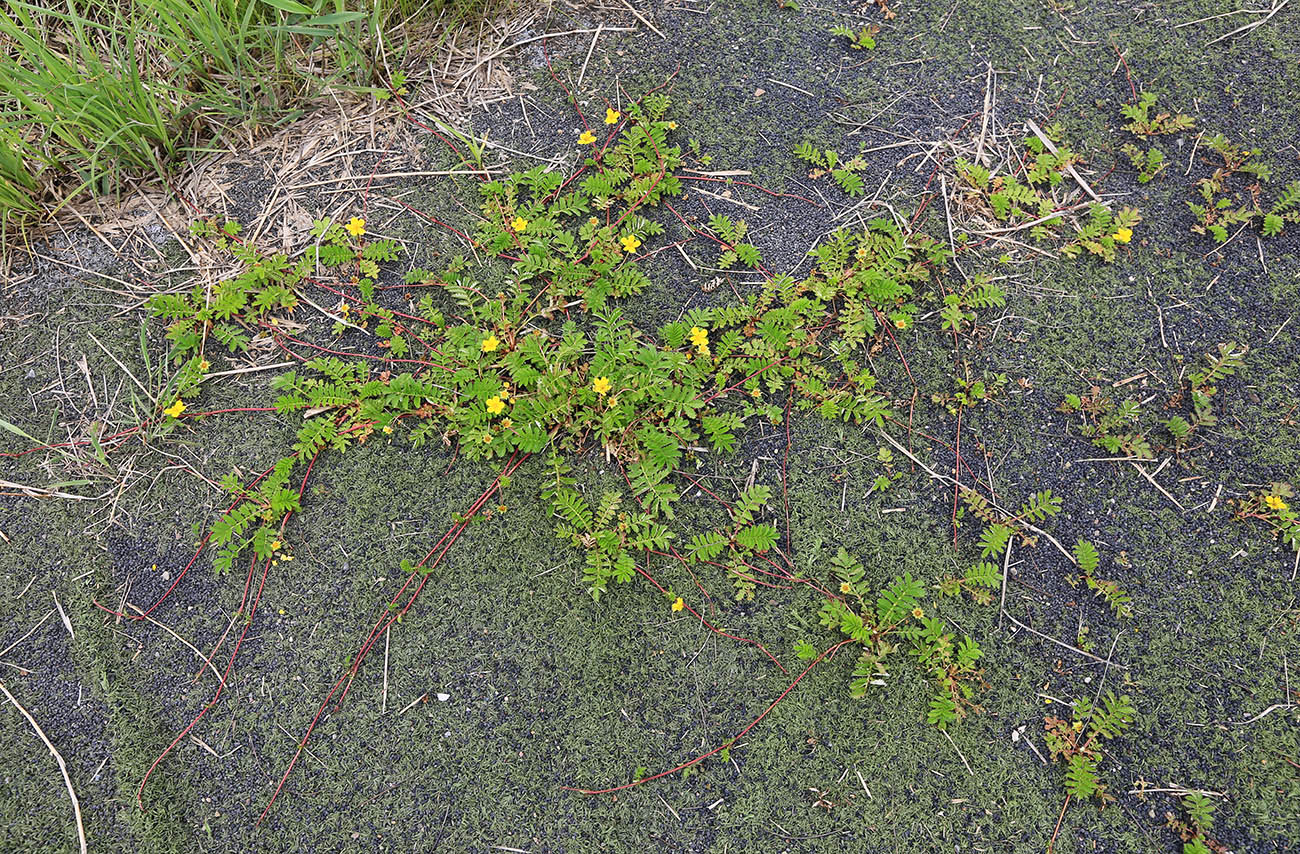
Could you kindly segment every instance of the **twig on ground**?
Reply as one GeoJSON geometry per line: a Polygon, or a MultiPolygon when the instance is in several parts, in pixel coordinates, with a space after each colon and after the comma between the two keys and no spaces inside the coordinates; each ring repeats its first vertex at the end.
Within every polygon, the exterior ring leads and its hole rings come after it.
{"type": "Polygon", "coordinates": [[[2,682],[0,682],[0,690],[29,723],[43,743],[54,757],[58,765],[72,803],[81,853],[86,854],[87,850],[86,837],[81,814],[80,806],[65,762],[62,756],[30,713],[23,707],[2,682]]]}
{"type": "MultiPolygon", "coordinates": [[[[1289,0],[1275,0],[1271,8],[1267,10],[1267,14],[1261,19],[1237,28],[1206,43],[1207,47],[1237,35],[1248,33],[1267,22],[1291,1],[1289,0]]],[[[1244,12],[1248,11],[1257,14],[1266,10],[1239,10],[1244,12]]]]}

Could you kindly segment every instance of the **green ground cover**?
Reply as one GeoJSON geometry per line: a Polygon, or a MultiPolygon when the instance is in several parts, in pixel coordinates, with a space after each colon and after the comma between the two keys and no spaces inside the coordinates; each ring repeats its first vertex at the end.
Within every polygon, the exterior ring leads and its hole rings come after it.
{"type": "MultiPolygon", "coordinates": [[[[644,9],[662,31],[562,38],[526,45],[516,63],[533,102],[485,107],[474,130],[526,154],[578,163],[580,124],[557,77],[601,134],[606,102],[626,114],[642,94],[669,81],[673,143],[695,177],[736,178],[816,203],[733,184],[686,180],[686,198],[646,212],[665,233],[640,232],[647,289],[618,305],[648,335],[702,307],[721,307],[761,293],[766,276],[738,264],[715,270],[721,249],[698,233],[716,213],[743,220],[767,270],[809,276],[808,249],[832,230],[883,215],[963,249],[857,349],[898,420],[837,421],[794,408],[788,423],[752,417],[733,454],[688,452],[680,467],[731,502],[750,482],[773,490],[762,519],[777,528],[786,570],[831,586],[840,546],[864,564],[862,586],[874,593],[905,572],[928,587],[920,607],[983,648],[979,710],[943,729],[928,724],[933,683],[901,653],[884,686],[859,700],[850,694],[854,654],[822,662],[724,757],[614,795],[582,796],[563,787],[612,788],[721,746],[765,709],[803,668],[795,644],[828,648],[842,637],[817,623],[825,597],[805,585],[731,602],[732,579],[711,567],[692,567],[716,599],[716,623],[766,645],[790,672],[784,674],[754,647],[714,634],[641,579],[591,598],[584,551],[554,538],[543,453],[526,462],[437,567],[411,611],[382,638],[346,702],[317,728],[265,823],[255,824],[314,712],[404,575],[502,468],[437,438],[412,449],[405,425],[320,459],[284,540],[225,695],[151,777],[139,811],[135,793],[154,759],[210,699],[218,681],[180,638],[207,652],[239,617],[241,569],[217,577],[205,556],[150,623],[109,618],[91,603],[148,605],[176,578],[229,500],[200,477],[261,473],[294,444],[302,413],[214,415],[114,449],[106,465],[90,447],[5,460],[5,480],[97,499],[40,500],[6,487],[0,574],[7,609],[3,679],[66,757],[93,848],[120,850],[793,851],[1043,850],[1074,851],[1184,851],[1165,814],[1188,820],[1181,793],[1204,791],[1214,809],[1213,837],[1232,851],[1286,851],[1299,836],[1294,553],[1259,520],[1234,518],[1242,503],[1300,477],[1295,406],[1300,370],[1295,334],[1298,227],[1265,238],[1262,221],[1233,223],[1226,244],[1193,232],[1198,185],[1216,166],[1205,140],[1217,132],[1258,150],[1274,172],[1256,202],[1264,213],[1299,172],[1293,136],[1300,45],[1285,10],[1246,37],[1205,46],[1247,18],[1174,25],[1232,10],[1223,4],[945,5],[793,10],[754,1],[699,15],[673,5],[644,9]],[[1023,151],[1028,119],[1081,155],[1080,174],[1114,209],[1138,208],[1131,235],[1069,261],[1058,250],[1075,233],[966,247],[997,226],[994,203],[954,167],[987,151],[993,172],[1023,151]],[[1050,489],[1061,512],[1035,522],[1066,547],[1087,538],[1101,554],[1097,575],[1130,595],[1132,616],[1117,614],[1050,543],[1012,546],[1004,607],[943,595],[932,586],[980,561],[983,524],[968,507],[955,524],[951,478],[959,440],[968,482],[1009,508],[1050,489]],[[1110,689],[1132,700],[1134,725],[1104,744],[1097,774],[1116,802],[1067,802],[1068,768],[1048,755],[1044,718],[1072,719],[1070,703],[1110,689]],[[1103,394],[1141,403],[1139,429],[1154,446],[1149,483],[1121,450],[1092,445],[1080,407],[1103,394]],[[1214,382],[1213,415],[1181,444],[1163,423],[1195,412],[1192,375],[1227,341],[1249,347],[1240,367],[1214,382]],[[1120,108],[1144,90],[1196,126],[1146,140],[1123,131],[1120,108]],[[1007,303],[974,308],[957,333],[942,326],[943,295],[988,272],[1007,303]],[[834,149],[864,183],[822,174],[796,147],[834,149]],[[1147,183],[1120,146],[1160,147],[1172,164],[1147,183]],[[878,24],[874,48],[855,49],[831,26],[878,24]],[[957,377],[998,391],[961,404],[957,377]]],[[[147,319],[142,302],[160,289],[190,289],[188,258],[172,243],[149,283],[87,243],[77,262],[114,280],[39,262],[5,293],[0,379],[4,421],[47,443],[87,438],[93,420],[126,430],[174,401],[163,319],[147,319]]],[[[481,196],[475,179],[464,177],[380,180],[367,198],[367,241],[393,237],[409,252],[378,277],[403,311],[402,275],[414,266],[440,270],[465,242],[388,198],[469,231],[481,196]]],[[[56,764],[9,705],[0,732],[25,760],[8,768],[0,801],[9,850],[76,848],[76,834],[56,764]]],[[[191,411],[273,405],[272,370],[209,380],[186,398],[191,411]]],[[[681,478],[673,528],[688,535],[725,525],[724,513],[690,480],[681,478]]],[[[582,491],[626,490],[617,462],[594,450],[573,459],[582,491]]],[[[706,605],[684,565],[653,555],[643,565],[704,614],[706,605]]],[[[226,216],[253,220],[265,188],[243,181],[226,216]]],[[[304,340],[364,347],[300,310],[304,340]]],[[[511,281],[505,265],[482,264],[470,275],[489,294],[511,281]]],[[[430,171],[461,165],[443,143],[432,139],[419,160],[430,171]]],[[[1249,176],[1230,179],[1236,206],[1256,204],[1249,176]]],[[[339,297],[304,285],[303,294],[334,312],[339,297]]],[[[0,451],[19,453],[34,443],[8,432],[0,451]]],[[[588,28],[592,19],[554,19],[548,30],[588,28]]],[[[1056,191],[1084,199],[1072,175],[1056,191]]]]}

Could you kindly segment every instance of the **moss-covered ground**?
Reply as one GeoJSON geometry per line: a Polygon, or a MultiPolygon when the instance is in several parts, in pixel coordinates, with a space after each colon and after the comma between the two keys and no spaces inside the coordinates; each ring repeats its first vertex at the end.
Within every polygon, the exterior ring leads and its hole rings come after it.
{"type": "MultiPolygon", "coordinates": [[[[93,851],[1038,852],[1048,845],[1064,800],[1062,766],[1041,761],[1043,717],[1104,685],[1129,694],[1139,710],[1135,727],[1108,746],[1102,774],[1117,803],[1070,805],[1056,851],[1173,852],[1182,848],[1164,823],[1172,788],[1216,792],[1216,836],[1233,852],[1292,852],[1300,835],[1300,612],[1292,553],[1232,514],[1230,501],[1274,480],[1300,484],[1300,228],[1257,245],[1250,230],[1221,250],[1188,230],[1189,165],[1198,132],[1220,132],[1262,150],[1281,184],[1300,177],[1300,9],[1286,8],[1251,34],[1206,46],[1250,15],[1176,25],[1236,10],[1232,2],[901,2],[890,22],[872,4],[634,3],[663,31],[603,32],[589,58],[590,35],[552,39],[545,49],[557,75],[572,83],[586,65],[578,98],[590,115],[672,78],[675,117],[701,152],[694,169],[752,171],[745,180],[827,201],[818,207],[737,187],[702,185],[725,199],[689,192],[682,213],[744,216],[771,270],[789,270],[852,203],[792,156],[803,139],[866,156],[868,193],[911,214],[921,202],[935,164],[914,141],[969,140],[979,136],[990,64],[996,74],[995,134],[1031,118],[1058,121],[1103,191],[1141,209],[1144,220],[1118,262],[1045,260],[1018,251],[985,269],[1007,277],[1008,305],[957,351],[934,323],[899,337],[918,391],[915,425],[952,443],[958,426],[929,396],[951,392],[954,363],[1010,375],[1009,392],[964,417],[961,444],[1010,504],[1048,487],[1065,502],[1050,528],[1063,543],[1087,536],[1134,601],[1135,618],[1119,620],[1085,590],[1067,584],[1065,558],[1045,546],[1016,553],[1005,601],[1008,615],[1072,646],[1085,640],[1104,665],[998,619],[998,610],[934,599],[929,605],[985,647],[985,708],[945,734],[925,724],[926,685],[907,667],[865,701],[848,696],[848,660],[822,664],[723,760],[611,797],[582,797],[560,787],[613,785],[682,762],[732,736],[789,682],[762,654],[709,633],[643,585],[619,588],[595,604],[580,585],[581,554],[554,539],[537,494],[539,466],[526,464],[489,518],[471,527],[339,709],[328,714],[266,823],[254,824],[319,700],[392,592],[401,558],[417,559],[495,475],[440,448],[377,440],[324,461],[286,537],[295,560],[275,566],[225,696],[151,779],[139,811],[134,793],[153,759],[211,696],[217,680],[181,639],[209,652],[237,610],[242,577],[215,577],[202,559],[151,623],[113,620],[90,603],[152,602],[184,566],[222,499],[202,478],[270,466],[296,429],[278,416],[221,415],[149,445],[128,445],[138,468],[124,483],[88,468],[91,484],[63,488],[98,500],[37,499],[0,488],[0,676],[67,759],[93,851]],[[1185,371],[1226,340],[1250,345],[1246,368],[1219,388],[1220,422],[1158,477],[1181,508],[1126,465],[1105,461],[1056,408],[1064,395],[1146,374],[1118,391],[1166,399],[1185,371]],[[1161,141],[1175,162],[1156,182],[1139,186],[1119,154],[1118,108],[1131,94],[1120,51],[1136,84],[1197,119],[1198,130],[1161,141]],[[831,24],[884,22],[875,51],[854,51],[827,33],[831,24]]],[[[148,385],[137,291],[95,273],[138,282],[138,272],[86,237],[42,249],[91,273],[42,260],[0,291],[0,416],[45,443],[77,438],[88,420],[130,421],[128,402],[148,385]]],[[[976,556],[974,525],[961,528],[953,552],[952,493],[912,467],[893,490],[870,493],[881,439],[872,429],[795,415],[787,470],[793,560],[812,574],[843,544],[880,583],[905,570],[930,582],[976,556]]],[[[19,714],[0,707],[0,851],[74,851],[77,839],[57,767],[19,714]]],[[[546,157],[566,153],[579,124],[533,42],[513,62],[528,96],[483,108],[474,125],[512,148],[546,157]]],[[[727,604],[722,579],[703,579],[720,593],[718,620],[794,664],[794,641],[827,642],[812,591],[761,591],[755,604],[727,604]]],[[[737,274],[716,289],[670,250],[648,265],[657,286],[626,309],[645,328],[755,285],[737,274]]],[[[753,473],[780,493],[785,428],[754,427],[735,458],[701,463],[715,489],[732,490],[753,473]]],[[[470,179],[380,181],[375,191],[465,225],[476,194],[470,179]]],[[[381,218],[426,267],[458,248],[451,237],[395,207],[381,218]]],[[[272,371],[206,385],[203,407],[266,405],[272,371]]],[[[35,454],[0,466],[3,479],[39,487],[76,478],[59,454],[35,454]]],[[[912,385],[890,346],[871,356],[881,383],[907,407],[912,385]]],[[[628,14],[556,11],[551,31],[638,23],[628,14]]],[[[681,512],[686,530],[717,521],[709,499],[692,494],[681,512]]],[[[264,199],[255,179],[235,188],[233,214],[251,219],[264,199]]],[[[942,472],[954,469],[945,445],[915,439],[916,453],[942,472]]],[[[586,483],[617,477],[595,457],[579,464],[586,483]]],[[[159,327],[144,326],[154,373],[165,345],[159,327]]],[[[936,202],[916,225],[943,236],[945,215],[936,202]]],[[[151,270],[185,265],[165,240],[151,270]]],[[[683,571],[664,564],[660,580],[690,588],[683,571]]],[[[715,260],[698,241],[684,249],[700,267],[715,260]]],[[[427,169],[455,164],[431,141],[427,169]]],[[[0,432],[0,450],[23,450],[28,440],[0,432]]]]}

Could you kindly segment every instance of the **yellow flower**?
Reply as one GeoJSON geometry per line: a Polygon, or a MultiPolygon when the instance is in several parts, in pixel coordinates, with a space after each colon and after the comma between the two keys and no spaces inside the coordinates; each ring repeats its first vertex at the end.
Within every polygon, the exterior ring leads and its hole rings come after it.
{"type": "Polygon", "coordinates": [[[840,591],[844,594],[848,594],[852,593],[852,585],[848,582],[842,582],[840,586],[840,591]]]}
{"type": "Polygon", "coordinates": [[[490,397],[485,403],[488,412],[493,415],[500,414],[505,409],[505,404],[501,398],[497,397],[490,397]]]}
{"type": "Polygon", "coordinates": [[[500,504],[496,506],[499,513],[504,513],[508,511],[508,506],[504,504],[500,504]]]}
{"type": "Polygon", "coordinates": [[[501,426],[506,429],[510,429],[513,425],[513,421],[508,417],[501,420],[501,426]]]}
{"type": "Polygon", "coordinates": [[[181,399],[177,399],[171,406],[164,409],[163,412],[173,418],[179,418],[182,412],[186,409],[186,405],[181,399]]]}
{"type": "Polygon", "coordinates": [[[683,598],[679,596],[672,605],[671,608],[673,612],[677,612],[682,610],[685,608],[685,604],[683,598]]]}
{"type": "Polygon", "coordinates": [[[350,234],[356,237],[360,237],[366,233],[365,226],[365,220],[354,216],[345,227],[350,234]]]}
{"type": "Polygon", "coordinates": [[[594,143],[596,140],[596,136],[590,130],[586,130],[579,136],[578,140],[579,144],[585,145],[594,143]]]}
{"type": "Polygon", "coordinates": [[[628,235],[623,237],[620,242],[626,252],[633,253],[643,244],[635,235],[628,235]]]}
{"type": "Polygon", "coordinates": [[[205,371],[209,370],[211,366],[209,360],[204,359],[200,361],[199,366],[201,370],[205,371]]]}
{"type": "Polygon", "coordinates": [[[529,224],[529,221],[518,215],[511,223],[511,227],[517,232],[521,232],[525,231],[529,224]]]}
{"type": "Polygon", "coordinates": [[[677,130],[677,123],[674,121],[670,121],[667,126],[671,130],[677,130]]]}
{"type": "Polygon", "coordinates": [[[924,613],[923,609],[918,606],[913,609],[911,613],[914,618],[919,619],[924,618],[924,613]]]}
{"type": "Polygon", "coordinates": [[[272,551],[277,551],[283,546],[280,540],[277,539],[271,542],[270,547],[272,551]]]}
{"type": "Polygon", "coordinates": [[[481,342],[481,351],[485,353],[493,352],[498,349],[499,342],[494,334],[488,337],[481,342]]]}
{"type": "Polygon", "coordinates": [[[1270,494],[1265,497],[1264,502],[1270,509],[1280,511],[1288,509],[1288,504],[1279,496],[1270,494]]]}
{"type": "Polygon", "coordinates": [[[488,444],[492,442],[492,436],[488,433],[484,433],[482,437],[482,441],[484,444],[488,444]]]}
{"type": "Polygon", "coordinates": [[[605,119],[605,125],[611,125],[616,124],[621,116],[620,112],[611,108],[607,108],[605,119]]]}
{"type": "Polygon", "coordinates": [[[385,425],[382,429],[384,434],[393,434],[393,427],[390,425],[385,425]]]}
{"type": "Polygon", "coordinates": [[[1127,244],[1129,243],[1133,235],[1133,231],[1130,229],[1125,227],[1121,227],[1111,236],[1115,242],[1127,244]]]}
{"type": "Polygon", "coordinates": [[[902,330],[906,329],[907,325],[906,319],[902,318],[898,318],[894,320],[894,325],[897,329],[902,330]]]}
{"type": "Polygon", "coordinates": [[[708,331],[699,327],[692,327],[689,332],[691,343],[697,347],[705,347],[708,343],[708,331]]]}
{"type": "Polygon", "coordinates": [[[604,376],[599,376],[593,379],[592,390],[600,396],[606,395],[610,390],[612,386],[610,380],[604,376]]]}

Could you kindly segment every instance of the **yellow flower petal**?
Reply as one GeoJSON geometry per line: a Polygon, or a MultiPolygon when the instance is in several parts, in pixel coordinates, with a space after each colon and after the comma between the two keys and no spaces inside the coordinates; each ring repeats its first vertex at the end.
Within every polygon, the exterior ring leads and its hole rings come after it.
{"type": "Polygon", "coordinates": [[[529,221],[521,217],[517,216],[511,223],[511,227],[517,232],[522,232],[526,230],[529,224],[529,221]]]}
{"type": "Polygon", "coordinates": [[[623,237],[620,242],[625,251],[632,253],[636,251],[643,243],[634,235],[628,235],[623,237]]]}
{"type": "Polygon", "coordinates": [[[177,399],[172,405],[164,409],[163,412],[173,418],[178,418],[186,408],[186,404],[181,399],[177,399]]]}
{"type": "Polygon", "coordinates": [[[682,597],[677,597],[677,598],[671,607],[672,611],[677,612],[682,610],[686,607],[684,601],[682,597]]]}
{"type": "Polygon", "coordinates": [[[366,233],[365,226],[365,220],[354,216],[345,227],[350,234],[357,237],[364,235],[366,233]]]}
{"type": "Polygon", "coordinates": [[[1127,244],[1129,243],[1133,235],[1133,231],[1130,229],[1125,227],[1121,227],[1111,236],[1115,242],[1127,244]]]}
{"type": "Polygon", "coordinates": [[[610,380],[604,376],[600,376],[593,379],[592,389],[599,395],[603,396],[609,392],[612,386],[610,380]]]}
{"type": "Polygon", "coordinates": [[[580,135],[578,139],[579,144],[585,145],[594,143],[596,140],[595,134],[589,130],[587,130],[580,135]]]}
{"type": "Polygon", "coordinates": [[[490,397],[485,403],[488,412],[493,415],[500,414],[505,408],[504,402],[498,397],[490,397]]]}
{"type": "Polygon", "coordinates": [[[490,336],[481,342],[481,351],[485,353],[493,352],[498,349],[499,342],[495,335],[488,335],[490,336]]]}
{"type": "Polygon", "coordinates": [[[605,125],[611,125],[616,124],[621,116],[620,112],[611,108],[607,108],[605,119],[605,125]]]}

